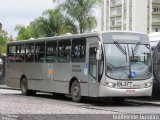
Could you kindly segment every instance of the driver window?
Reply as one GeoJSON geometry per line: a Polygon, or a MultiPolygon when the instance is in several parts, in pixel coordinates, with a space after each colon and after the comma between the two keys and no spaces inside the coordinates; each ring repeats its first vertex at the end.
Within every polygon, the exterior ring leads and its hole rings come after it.
{"type": "Polygon", "coordinates": [[[89,73],[93,78],[97,79],[97,65],[96,54],[97,48],[95,47],[91,47],[89,50],[89,73]]]}

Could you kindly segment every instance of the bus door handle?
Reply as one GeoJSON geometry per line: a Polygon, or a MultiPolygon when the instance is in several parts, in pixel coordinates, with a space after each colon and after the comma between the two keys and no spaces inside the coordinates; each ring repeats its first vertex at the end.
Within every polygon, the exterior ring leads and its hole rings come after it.
{"type": "MultiPolygon", "coordinates": [[[[98,82],[95,80],[93,81],[92,82],[92,83],[96,84],[98,82]]],[[[91,84],[91,82],[90,82],[87,83],[91,84]]]]}
{"type": "Polygon", "coordinates": [[[94,80],[93,83],[96,84],[97,82],[97,80],[94,80]]]}

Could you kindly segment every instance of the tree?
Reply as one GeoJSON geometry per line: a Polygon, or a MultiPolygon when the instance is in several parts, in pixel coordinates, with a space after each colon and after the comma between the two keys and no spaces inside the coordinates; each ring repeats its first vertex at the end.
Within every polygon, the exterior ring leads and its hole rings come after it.
{"type": "Polygon", "coordinates": [[[76,28],[76,27],[72,21],[70,21],[70,19],[64,17],[62,13],[61,13],[59,9],[53,10],[54,9],[49,9],[45,11],[44,11],[42,15],[44,16],[38,18],[37,20],[36,18],[36,22],[38,25],[38,29],[41,30],[42,34],[46,35],[44,36],[50,36],[48,37],[52,36],[59,35],[69,32],[73,33],[77,33],[76,28]]]}
{"type": "Polygon", "coordinates": [[[17,40],[24,40],[28,39],[32,37],[32,28],[29,26],[26,27],[22,25],[17,25],[15,28],[16,32],[17,30],[18,32],[17,40]]]}
{"type": "Polygon", "coordinates": [[[82,33],[86,31],[89,31],[96,27],[97,24],[95,16],[93,16],[94,10],[97,4],[101,3],[101,0],[68,0],[62,1],[54,0],[52,1],[58,4],[58,8],[62,10],[66,15],[68,19],[69,17],[71,21],[76,21],[78,24],[78,28],[80,33],[82,33]]]}
{"type": "Polygon", "coordinates": [[[0,54],[5,53],[6,53],[6,44],[8,40],[7,32],[1,29],[0,30],[0,54]]]}
{"type": "Polygon", "coordinates": [[[39,17],[32,22],[31,22],[29,26],[26,27],[22,25],[17,25],[15,28],[16,31],[18,31],[18,35],[17,39],[20,40],[28,39],[31,38],[46,37],[50,37],[52,36],[64,34],[68,32],[73,33],[77,33],[76,24],[75,26],[74,22],[67,18],[61,13],[59,9],[54,10],[52,9],[48,9],[43,12],[42,16],[39,17]]]}

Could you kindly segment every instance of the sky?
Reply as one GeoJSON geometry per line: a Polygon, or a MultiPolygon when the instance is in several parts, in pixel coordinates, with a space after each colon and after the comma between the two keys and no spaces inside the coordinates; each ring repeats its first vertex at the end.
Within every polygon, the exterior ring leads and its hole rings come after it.
{"type": "Polygon", "coordinates": [[[14,38],[16,35],[16,31],[15,33],[14,29],[17,24],[28,25],[29,25],[30,21],[32,21],[39,16],[41,16],[42,12],[47,9],[52,8],[56,7],[55,6],[52,1],[53,0],[0,0],[0,21],[2,24],[2,29],[3,29],[8,32],[9,36],[12,34],[14,38]]]}
{"type": "MultiPolygon", "coordinates": [[[[14,30],[16,25],[19,24],[27,26],[32,21],[36,18],[40,16],[41,16],[43,11],[50,8],[54,8],[55,6],[55,4],[53,4],[52,0],[0,0],[0,21],[2,24],[2,29],[3,29],[8,32],[9,37],[11,35],[16,38],[17,32],[14,30]]],[[[97,11],[95,12],[96,16],[98,15],[97,11]]]]}

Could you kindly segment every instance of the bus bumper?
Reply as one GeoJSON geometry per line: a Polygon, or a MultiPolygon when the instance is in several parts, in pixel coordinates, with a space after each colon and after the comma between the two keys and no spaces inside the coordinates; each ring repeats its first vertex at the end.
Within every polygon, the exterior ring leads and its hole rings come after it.
{"type": "Polygon", "coordinates": [[[141,96],[151,96],[152,94],[152,87],[145,88],[135,89],[122,89],[112,88],[105,86],[101,85],[101,88],[100,86],[98,97],[134,97],[138,96],[136,97],[141,96]]]}

